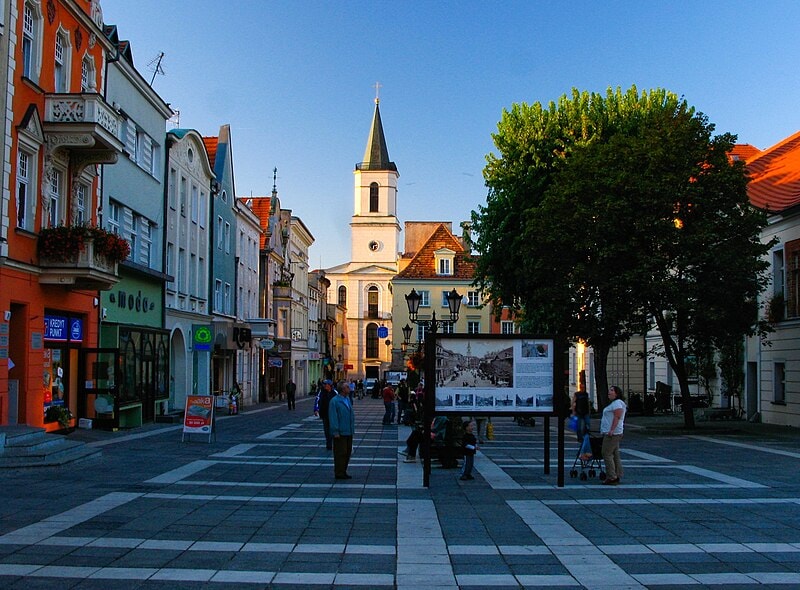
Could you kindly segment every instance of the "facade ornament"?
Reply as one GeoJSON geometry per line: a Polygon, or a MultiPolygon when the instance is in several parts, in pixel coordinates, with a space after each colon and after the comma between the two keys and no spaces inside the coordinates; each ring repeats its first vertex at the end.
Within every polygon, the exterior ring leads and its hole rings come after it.
{"type": "Polygon", "coordinates": [[[51,26],[55,19],[56,13],[56,9],[55,5],[54,0],[48,0],[46,9],[48,21],[51,26]]]}
{"type": "Polygon", "coordinates": [[[80,51],[82,47],[83,35],[82,31],[80,27],[76,27],[74,32],[76,47],[77,50],[80,51]]]}

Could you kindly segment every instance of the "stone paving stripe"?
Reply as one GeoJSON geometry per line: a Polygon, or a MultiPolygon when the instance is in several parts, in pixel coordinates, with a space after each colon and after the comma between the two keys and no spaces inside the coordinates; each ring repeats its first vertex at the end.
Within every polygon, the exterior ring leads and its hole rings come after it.
{"type": "Polygon", "coordinates": [[[572,576],[565,575],[516,575],[516,578],[520,584],[526,587],[567,587],[565,586],[582,587],[572,576]]]}
{"type": "Polygon", "coordinates": [[[110,493],[66,511],[44,519],[37,523],[12,531],[0,537],[0,544],[34,544],[113,509],[130,502],[142,496],[138,493],[131,493],[115,492],[110,493]]]}
{"type": "Polygon", "coordinates": [[[240,542],[205,541],[196,541],[187,549],[190,551],[209,551],[232,552],[236,552],[240,551],[244,544],[240,542]]]}
{"type": "Polygon", "coordinates": [[[305,573],[279,572],[273,579],[272,584],[279,584],[314,585],[330,585],[334,582],[336,574],[332,573],[305,573]]]}
{"type": "Polygon", "coordinates": [[[258,446],[257,444],[237,444],[222,452],[209,455],[212,457],[233,457],[241,455],[254,448],[258,446]]]}
{"type": "Polygon", "coordinates": [[[88,566],[43,566],[26,575],[37,577],[67,578],[74,579],[84,579],[89,577],[101,568],[88,566]]]}
{"type": "Polygon", "coordinates": [[[198,460],[145,481],[145,483],[158,484],[171,484],[201,471],[217,463],[216,461],[202,460],[198,460]]]}
{"type": "Polygon", "coordinates": [[[500,468],[488,457],[481,451],[477,451],[474,468],[486,481],[492,489],[522,489],[522,486],[500,468]]]}
{"type": "Polygon", "coordinates": [[[588,588],[594,588],[599,584],[607,584],[611,587],[622,587],[643,588],[630,575],[625,572],[606,555],[595,549],[596,553],[590,565],[584,565],[587,556],[578,557],[573,554],[559,553],[560,545],[591,545],[590,541],[577,531],[543,503],[539,501],[522,501],[507,501],[508,505],[517,513],[528,526],[550,549],[578,582],[588,588]]]}
{"type": "Polygon", "coordinates": [[[742,488],[766,488],[767,486],[739,478],[719,473],[714,471],[691,465],[681,465],[676,468],[693,474],[700,475],[742,488]]]}
{"type": "Polygon", "coordinates": [[[275,572],[247,571],[218,571],[210,580],[210,582],[241,584],[270,584],[274,578],[275,572]]]}
{"type": "Polygon", "coordinates": [[[447,553],[447,546],[439,522],[438,516],[434,502],[429,499],[397,499],[397,586],[419,585],[426,587],[457,586],[455,577],[447,553]],[[444,556],[440,563],[432,563],[431,557],[444,556]],[[429,573],[423,574],[424,568],[432,567],[429,573]]]}
{"type": "Polygon", "coordinates": [[[345,549],[345,553],[350,554],[379,555],[396,555],[396,547],[393,545],[375,545],[353,544],[348,544],[345,549]]]}
{"type": "Polygon", "coordinates": [[[166,568],[162,568],[151,576],[151,580],[187,581],[194,581],[203,582],[210,581],[213,576],[217,573],[216,570],[206,569],[188,569],[166,568]]]}
{"type": "Polygon", "coordinates": [[[499,554],[498,548],[494,545],[452,545],[448,545],[448,552],[452,555],[495,555],[499,554]]]}
{"type": "Polygon", "coordinates": [[[352,503],[375,504],[394,504],[398,501],[393,498],[365,498],[359,497],[351,498],[301,497],[283,497],[216,495],[180,494],[150,493],[142,497],[149,498],[200,501],[214,501],[229,502],[233,501],[267,503],[352,503]]]}
{"type": "Polygon", "coordinates": [[[188,549],[194,542],[190,540],[180,540],[158,539],[149,539],[143,543],[137,548],[142,549],[148,549],[169,550],[184,551],[188,549]]]}
{"type": "Polygon", "coordinates": [[[800,453],[745,443],[738,442],[715,438],[698,435],[687,435],[687,437],[705,442],[742,448],[755,451],[783,456],[800,459],[800,453]]]}
{"type": "Polygon", "coordinates": [[[183,480],[175,484],[182,485],[194,485],[224,487],[251,487],[268,488],[301,489],[305,488],[312,489],[323,489],[342,488],[358,490],[394,490],[396,486],[388,484],[345,484],[337,482],[325,483],[292,483],[270,482],[238,482],[222,481],[200,480],[183,480]]]}
{"type": "Polygon", "coordinates": [[[633,574],[633,577],[638,581],[648,587],[664,585],[676,586],[681,585],[697,585],[700,583],[695,579],[687,574],[675,573],[651,574],[633,574]]]}
{"type": "Polygon", "coordinates": [[[241,550],[243,552],[284,552],[289,553],[294,550],[295,544],[293,543],[273,543],[253,542],[249,542],[244,544],[241,550]]]}
{"type": "Polygon", "coordinates": [[[383,586],[394,587],[394,575],[390,574],[373,574],[351,573],[337,573],[334,580],[334,585],[355,586],[365,586],[372,587],[383,586]]]}
{"type": "Polygon", "coordinates": [[[90,575],[88,579],[103,579],[126,580],[146,580],[153,576],[159,570],[156,568],[126,568],[104,567],[90,575]]]}
{"type": "Polygon", "coordinates": [[[258,436],[256,440],[273,439],[279,437],[288,432],[288,430],[278,429],[263,434],[258,436]]]}
{"type": "Polygon", "coordinates": [[[510,574],[461,574],[456,576],[459,586],[477,586],[481,587],[504,586],[516,586],[518,582],[514,575],[510,574]]]}
{"type": "MultiPolygon", "coordinates": [[[[633,456],[642,459],[646,460],[651,463],[674,463],[674,461],[663,457],[623,447],[620,451],[624,454],[633,456]]],[[[625,465],[627,466],[628,462],[626,460],[625,465]]]]}

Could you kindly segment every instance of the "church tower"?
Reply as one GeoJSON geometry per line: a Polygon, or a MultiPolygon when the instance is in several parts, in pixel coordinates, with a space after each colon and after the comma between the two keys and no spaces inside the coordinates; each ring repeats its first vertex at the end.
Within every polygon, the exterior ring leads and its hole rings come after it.
{"type": "Polygon", "coordinates": [[[351,258],[349,262],[324,270],[331,286],[328,291],[328,303],[346,307],[346,320],[335,337],[341,342],[343,354],[336,364],[336,378],[380,378],[391,364],[392,312],[392,294],[389,286],[398,271],[398,255],[401,226],[397,217],[397,183],[399,175],[395,163],[390,160],[380,115],[379,102],[376,97],[373,118],[362,163],[356,164],[354,172],[354,208],[351,220],[351,258]]]}
{"type": "Polygon", "coordinates": [[[399,176],[395,163],[390,161],[380,115],[379,100],[376,98],[373,119],[364,155],[363,161],[357,164],[354,171],[354,212],[351,223],[351,261],[358,262],[395,264],[399,247],[399,236],[401,227],[397,218],[397,183],[399,176]]]}

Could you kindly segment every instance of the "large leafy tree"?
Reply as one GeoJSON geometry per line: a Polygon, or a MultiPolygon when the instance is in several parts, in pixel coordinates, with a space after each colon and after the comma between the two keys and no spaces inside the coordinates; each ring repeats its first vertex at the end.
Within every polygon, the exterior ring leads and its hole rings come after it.
{"type": "Polygon", "coordinates": [[[753,331],[755,322],[754,301],[764,279],[758,235],[765,219],[748,205],[744,169],[726,158],[734,137],[727,135],[712,137],[713,125],[674,94],[661,90],[639,93],[635,87],[626,91],[610,90],[604,95],[575,91],[548,106],[519,104],[504,112],[494,139],[499,154],[490,154],[484,174],[489,190],[486,205],[473,212],[474,248],[479,252],[477,281],[494,303],[513,302],[529,329],[586,341],[595,350],[595,371],[598,390],[603,396],[608,389],[606,363],[610,348],[655,322],[662,336],[663,349],[689,401],[685,361],[695,342],[717,344],[753,331]],[[728,295],[715,300],[722,288],[728,295]]]}

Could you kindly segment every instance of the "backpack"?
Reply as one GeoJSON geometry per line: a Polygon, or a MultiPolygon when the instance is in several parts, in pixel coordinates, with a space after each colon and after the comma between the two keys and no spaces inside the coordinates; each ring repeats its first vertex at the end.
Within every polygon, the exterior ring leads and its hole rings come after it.
{"type": "Polygon", "coordinates": [[[586,415],[590,413],[589,401],[589,397],[587,392],[583,391],[578,391],[575,393],[576,403],[576,414],[581,415],[586,415]]]}

